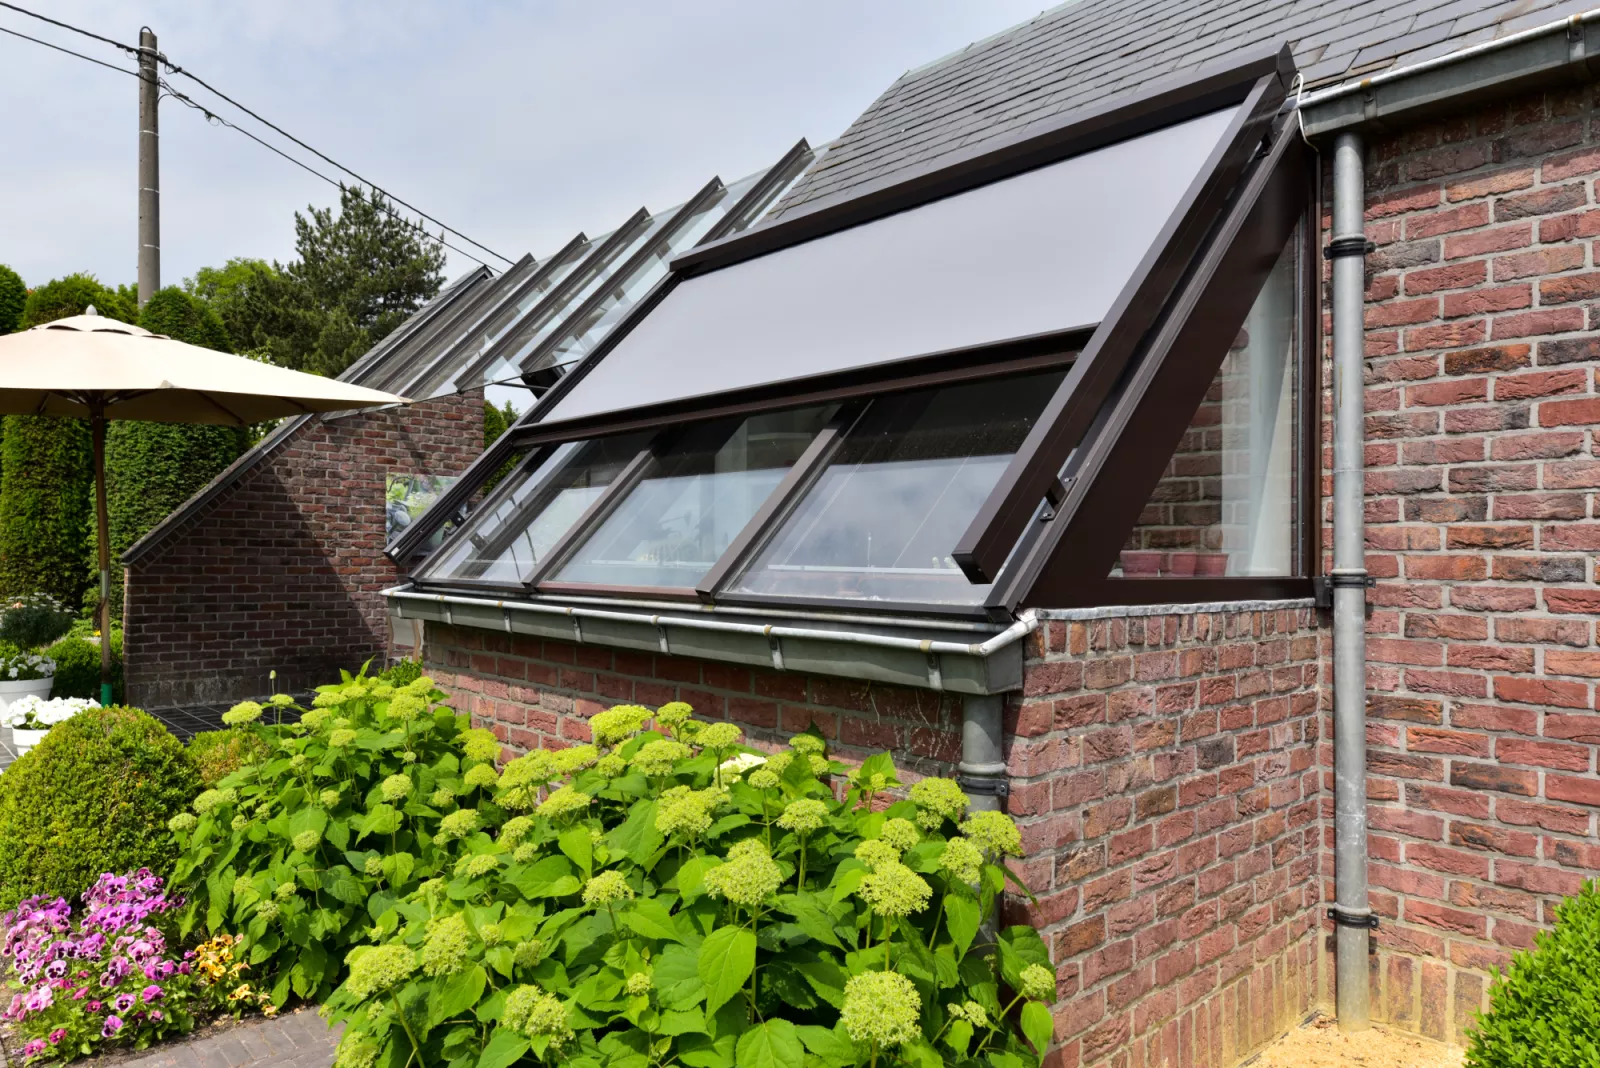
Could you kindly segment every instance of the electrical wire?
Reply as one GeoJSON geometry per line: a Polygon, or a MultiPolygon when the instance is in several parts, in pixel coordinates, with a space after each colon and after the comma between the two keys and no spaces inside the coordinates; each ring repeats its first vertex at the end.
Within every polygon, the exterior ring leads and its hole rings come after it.
{"type": "MultiPolygon", "coordinates": [[[[338,188],[344,189],[343,183],[299,160],[244,128],[215,113],[174,88],[164,78],[158,82],[168,96],[189,107],[202,113],[209,123],[234,130],[291,163],[327,183],[338,188]]],[[[439,237],[435,238],[417,223],[384,204],[374,202],[374,206],[418,232],[467,258],[493,269],[479,257],[439,237]]]]}
{"type": "MultiPolygon", "coordinates": [[[[398,197],[301,140],[182,67],[171,62],[165,55],[158,53],[156,58],[166,67],[168,73],[181,75],[195,82],[206,90],[315,156],[391,200],[441,228],[440,244],[487,266],[483,260],[443,240],[443,233],[449,232],[511,266],[514,261],[398,197]]],[[[5,0],[0,0],[0,8],[5,8],[116,47],[136,56],[141,55],[142,50],[71,24],[54,19],[5,0]]],[[[284,153],[232,123],[221,120],[219,116],[180,93],[163,80],[162,84],[173,97],[194,107],[214,119],[242,133],[321,178],[331,181],[326,176],[284,153]]],[[[139,76],[139,74],[12,31],[4,31],[104,66],[139,76]]],[[[427,232],[419,226],[415,226],[420,232],[427,232]]]]}
{"type": "MultiPolygon", "coordinates": [[[[0,26],[0,33],[8,34],[110,69],[136,77],[140,77],[139,72],[108,63],[49,42],[0,26]]],[[[11,6],[0,0],[0,6],[11,6]]]]}

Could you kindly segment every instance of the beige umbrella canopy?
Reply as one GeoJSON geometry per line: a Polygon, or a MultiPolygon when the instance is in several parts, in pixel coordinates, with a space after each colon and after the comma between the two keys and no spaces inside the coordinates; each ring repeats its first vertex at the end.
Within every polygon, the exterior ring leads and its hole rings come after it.
{"type": "Polygon", "coordinates": [[[109,551],[104,455],[105,423],[111,419],[234,425],[245,425],[283,416],[407,403],[400,397],[195,346],[97,315],[92,306],[85,315],[68,317],[0,338],[0,413],[84,418],[90,420],[94,447],[101,596],[102,704],[110,704],[109,551]]]}

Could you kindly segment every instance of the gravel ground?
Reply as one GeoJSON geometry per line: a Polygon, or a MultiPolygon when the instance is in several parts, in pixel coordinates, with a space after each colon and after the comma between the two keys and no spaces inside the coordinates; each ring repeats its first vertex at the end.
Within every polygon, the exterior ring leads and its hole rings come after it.
{"type": "Polygon", "coordinates": [[[1293,1030],[1247,1063],[1248,1068],[1462,1068],[1464,1051],[1405,1032],[1376,1026],[1366,1031],[1348,1034],[1339,1031],[1334,1019],[1319,1017],[1293,1030]]]}

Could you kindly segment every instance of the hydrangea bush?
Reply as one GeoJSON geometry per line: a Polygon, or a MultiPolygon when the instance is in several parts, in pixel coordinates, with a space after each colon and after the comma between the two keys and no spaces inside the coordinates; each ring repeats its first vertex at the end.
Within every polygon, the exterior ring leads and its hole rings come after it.
{"type": "Polygon", "coordinates": [[[340,683],[322,687],[297,723],[276,722],[286,710],[302,711],[282,694],[265,705],[244,701],[223,716],[230,727],[257,735],[267,755],[224,776],[168,824],[182,850],[172,881],[190,897],[180,929],[239,932],[253,977],[279,1007],[293,996],[320,1001],[344,979],[344,953],[364,938],[374,919],[453,862],[440,821],[478,793],[462,755],[467,718],[437,704],[445,696],[425,677],[401,687],[347,672],[340,683]]]}
{"type": "Polygon", "coordinates": [[[1,1017],[13,1024],[25,1041],[19,1053],[26,1062],[70,1060],[111,1047],[141,1049],[166,1036],[192,1030],[195,1012],[238,1003],[249,991],[248,984],[223,986],[222,982],[239,980],[238,969],[213,975],[196,972],[197,951],[178,957],[169,938],[171,913],[182,903],[164,892],[162,880],[145,868],[126,875],[104,874],[84,896],[84,912],[74,921],[72,908],[64,898],[31,897],[0,919],[4,929],[3,955],[11,971],[12,996],[1,1017]]]}
{"type": "MultiPolygon", "coordinates": [[[[531,752],[495,770],[500,746],[484,731],[464,734],[461,761],[425,784],[415,767],[372,778],[361,820],[387,825],[396,804],[427,810],[430,857],[425,880],[373,895],[363,942],[348,952],[348,976],[325,1004],[330,1019],[346,1023],[338,1068],[401,1068],[413,1064],[492,1068],[532,1062],[581,1068],[845,1068],[886,1065],[1034,1068],[1049,1044],[1056,979],[1046,948],[1032,927],[989,927],[1008,877],[1004,858],[1022,853],[1017,827],[1001,812],[973,811],[955,781],[925,778],[884,808],[885,793],[899,784],[887,753],[868,759],[836,794],[831,782],[845,773],[816,734],[801,734],[775,755],[748,752],[734,724],[696,722],[688,705],[674,702],[656,711],[623,705],[592,717],[593,744],[531,752]]],[[[342,862],[355,870],[371,863],[352,841],[342,862]]],[[[339,729],[324,722],[311,728],[330,742],[339,729]]],[[[252,937],[272,937],[252,920],[252,937]]]]}

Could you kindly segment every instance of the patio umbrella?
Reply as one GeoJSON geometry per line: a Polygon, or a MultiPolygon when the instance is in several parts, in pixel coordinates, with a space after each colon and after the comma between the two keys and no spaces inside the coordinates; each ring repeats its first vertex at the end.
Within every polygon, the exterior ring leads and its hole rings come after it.
{"type": "Polygon", "coordinates": [[[242,426],[282,416],[360,408],[407,402],[393,395],[188,344],[98,315],[91,306],[84,315],[64,318],[0,338],[0,413],[84,418],[91,422],[99,550],[102,705],[111,703],[110,664],[108,512],[105,479],[105,430],[108,419],[242,426]]]}

